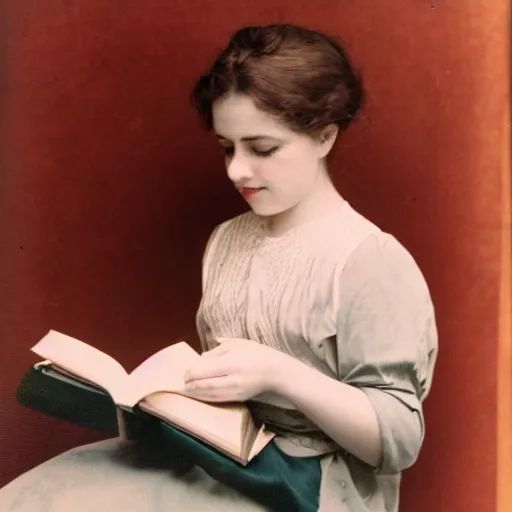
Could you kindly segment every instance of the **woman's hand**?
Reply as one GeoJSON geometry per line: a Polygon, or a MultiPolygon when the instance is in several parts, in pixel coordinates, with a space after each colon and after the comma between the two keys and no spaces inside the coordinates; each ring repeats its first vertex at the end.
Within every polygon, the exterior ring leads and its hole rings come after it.
{"type": "Polygon", "coordinates": [[[210,402],[222,402],[245,401],[265,392],[272,391],[275,387],[278,379],[292,358],[283,353],[251,340],[235,338],[216,338],[219,346],[203,354],[199,363],[189,370],[185,376],[185,393],[191,397],[210,402]]]}

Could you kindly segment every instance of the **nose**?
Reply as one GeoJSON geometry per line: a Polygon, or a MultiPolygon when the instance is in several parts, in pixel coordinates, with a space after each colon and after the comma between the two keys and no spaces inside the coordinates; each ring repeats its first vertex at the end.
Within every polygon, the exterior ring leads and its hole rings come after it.
{"type": "Polygon", "coordinates": [[[236,184],[244,180],[247,180],[253,177],[253,172],[249,161],[243,158],[243,155],[235,154],[226,162],[227,174],[231,181],[236,184]]]}

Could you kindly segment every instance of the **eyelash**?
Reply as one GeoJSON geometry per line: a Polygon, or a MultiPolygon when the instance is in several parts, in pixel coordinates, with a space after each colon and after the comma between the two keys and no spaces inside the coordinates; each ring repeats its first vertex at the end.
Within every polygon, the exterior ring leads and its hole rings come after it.
{"type": "MultiPolygon", "coordinates": [[[[275,153],[275,152],[280,148],[276,147],[265,151],[259,151],[253,148],[252,149],[251,151],[258,157],[265,158],[265,157],[269,157],[275,153]]],[[[223,150],[224,154],[228,155],[232,155],[234,151],[234,147],[223,147],[223,150]]]]}

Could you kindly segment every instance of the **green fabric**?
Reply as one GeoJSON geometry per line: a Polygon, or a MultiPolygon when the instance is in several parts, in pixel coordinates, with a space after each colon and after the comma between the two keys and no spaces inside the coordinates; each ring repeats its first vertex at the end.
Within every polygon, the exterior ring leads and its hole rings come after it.
{"type": "MultiPolygon", "coordinates": [[[[169,452],[169,466],[178,467],[194,464],[204,469],[212,478],[235,489],[272,510],[292,512],[312,512],[317,510],[321,477],[320,457],[299,458],[286,455],[271,443],[245,467],[206,444],[164,422],[139,411],[131,414],[123,410],[128,439],[141,441],[156,450],[169,452]]],[[[24,376],[18,388],[17,399],[24,406],[83,427],[99,430],[109,435],[118,435],[116,407],[110,396],[101,389],[62,377],[50,368],[32,368],[24,376]]]]}
{"type": "Polygon", "coordinates": [[[159,422],[158,433],[155,437],[163,447],[172,453],[201,467],[213,478],[235,489],[275,511],[313,512],[318,510],[319,491],[321,478],[320,457],[301,458],[288,456],[271,443],[264,448],[248,465],[244,467],[209,446],[164,422],[159,422]]]}

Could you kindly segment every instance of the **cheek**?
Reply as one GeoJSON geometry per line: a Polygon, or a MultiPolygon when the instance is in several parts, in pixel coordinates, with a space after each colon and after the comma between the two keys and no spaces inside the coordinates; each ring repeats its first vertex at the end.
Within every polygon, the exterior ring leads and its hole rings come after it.
{"type": "Polygon", "coordinates": [[[286,170],[286,165],[276,159],[260,162],[255,168],[257,174],[262,178],[270,182],[274,182],[279,181],[281,176],[283,175],[286,170]]]}
{"type": "Polygon", "coordinates": [[[270,161],[261,165],[261,176],[279,185],[284,186],[289,189],[295,189],[300,188],[305,181],[308,181],[308,177],[311,173],[311,169],[315,166],[311,161],[305,160],[303,156],[299,154],[289,154],[277,156],[270,161]]]}

